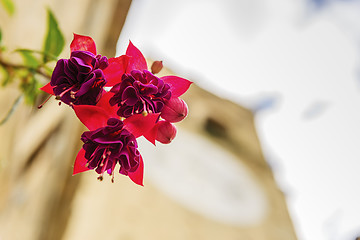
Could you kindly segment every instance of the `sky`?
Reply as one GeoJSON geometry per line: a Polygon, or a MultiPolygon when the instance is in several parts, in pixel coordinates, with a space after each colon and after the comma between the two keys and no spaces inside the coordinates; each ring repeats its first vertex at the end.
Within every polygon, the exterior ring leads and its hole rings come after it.
{"type": "Polygon", "coordinates": [[[360,127],[360,56],[359,52],[360,26],[360,1],[324,0],[320,1],[310,0],[200,0],[194,1],[134,0],[119,40],[117,51],[118,55],[124,53],[129,39],[142,51],[145,56],[157,60],[163,60],[165,65],[181,76],[196,80],[197,84],[209,91],[240,104],[254,111],[257,130],[266,159],[273,169],[277,182],[286,196],[289,209],[299,240],[332,240],[353,239],[360,234],[360,190],[359,185],[360,159],[360,127]]]}

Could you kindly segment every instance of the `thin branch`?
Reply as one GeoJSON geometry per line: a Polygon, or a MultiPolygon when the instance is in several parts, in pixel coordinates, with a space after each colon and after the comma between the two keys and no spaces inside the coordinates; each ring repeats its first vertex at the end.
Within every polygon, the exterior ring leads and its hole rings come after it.
{"type": "Polygon", "coordinates": [[[24,95],[20,95],[15,101],[12,106],[10,110],[9,110],[7,114],[0,122],[0,126],[7,122],[7,121],[14,112],[17,107],[19,104],[23,96],[24,95]]]}
{"type": "Polygon", "coordinates": [[[51,79],[51,75],[48,74],[41,70],[43,69],[39,68],[33,68],[28,66],[16,64],[4,61],[4,60],[0,58],[0,65],[4,66],[5,68],[22,69],[26,69],[34,71],[39,74],[49,79],[51,79]]]}

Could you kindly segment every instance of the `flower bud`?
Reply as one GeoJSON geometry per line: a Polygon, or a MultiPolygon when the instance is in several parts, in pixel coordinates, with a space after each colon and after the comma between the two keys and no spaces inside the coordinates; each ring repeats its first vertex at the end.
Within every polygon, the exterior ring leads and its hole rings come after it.
{"type": "Polygon", "coordinates": [[[187,116],[188,112],[188,107],[184,100],[183,100],[179,98],[171,98],[167,101],[166,101],[164,106],[161,112],[161,117],[166,120],[170,122],[178,122],[182,120],[187,116]]]}
{"type": "Polygon", "coordinates": [[[167,121],[162,120],[157,123],[157,130],[158,128],[156,140],[164,144],[168,144],[175,138],[177,131],[175,125],[167,121]]]}
{"type": "Polygon", "coordinates": [[[162,61],[154,61],[151,67],[151,72],[154,74],[156,74],[160,72],[163,67],[162,61]]]}

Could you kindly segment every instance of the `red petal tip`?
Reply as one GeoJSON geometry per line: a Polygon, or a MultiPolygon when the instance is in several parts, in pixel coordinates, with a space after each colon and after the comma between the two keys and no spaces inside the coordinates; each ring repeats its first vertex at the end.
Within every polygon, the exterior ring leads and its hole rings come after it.
{"type": "Polygon", "coordinates": [[[129,59],[129,63],[126,71],[127,73],[132,71],[133,70],[147,70],[147,64],[145,58],[139,49],[134,46],[130,40],[129,39],[129,44],[126,51],[126,55],[130,57],[129,59]]]}
{"type": "Polygon", "coordinates": [[[141,154],[140,156],[140,160],[138,169],[134,172],[129,172],[128,175],[131,180],[135,183],[141,186],[145,186],[143,184],[143,179],[144,165],[143,160],[141,154]]]}
{"type": "Polygon", "coordinates": [[[171,93],[172,93],[171,97],[178,97],[185,93],[193,82],[183,78],[175,76],[166,76],[159,78],[162,79],[165,83],[169,84],[171,93]]]}
{"type": "Polygon", "coordinates": [[[51,83],[47,83],[47,84],[40,88],[40,90],[41,90],[52,95],[54,95],[53,89],[51,85],[49,84],[51,83]]]}
{"type": "Polygon", "coordinates": [[[94,40],[91,37],[87,36],[79,35],[74,33],[74,37],[70,45],[70,48],[71,52],[76,51],[88,51],[94,54],[95,55],[97,54],[96,47],[94,40]]]}
{"type": "Polygon", "coordinates": [[[87,161],[85,158],[85,150],[82,148],[78,153],[74,164],[73,175],[73,176],[79,173],[90,170],[90,169],[86,167],[87,161]]]}

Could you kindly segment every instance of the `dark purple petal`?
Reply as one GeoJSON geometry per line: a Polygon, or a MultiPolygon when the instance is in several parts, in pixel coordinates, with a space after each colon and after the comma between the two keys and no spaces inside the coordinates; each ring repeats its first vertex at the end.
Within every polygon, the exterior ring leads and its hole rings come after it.
{"type": "Polygon", "coordinates": [[[99,100],[103,92],[103,88],[106,84],[106,80],[102,70],[108,66],[108,61],[106,57],[102,57],[99,55],[95,56],[92,52],[84,51],[72,51],[70,59],[60,59],[57,63],[52,75],[50,84],[53,88],[54,93],[57,97],[59,99],[65,103],[71,105],[95,105],[99,100]]]}
{"type": "Polygon", "coordinates": [[[164,101],[169,100],[171,97],[170,86],[167,86],[162,80],[146,70],[142,72],[137,70],[133,70],[128,74],[124,74],[120,83],[116,84],[110,91],[115,94],[113,96],[109,101],[112,106],[117,105],[119,108],[117,113],[121,117],[128,117],[135,114],[146,113],[160,113],[164,105],[164,101]]]}
{"type": "Polygon", "coordinates": [[[123,91],[122,95],[121,100],[122,98],[122,102],[124,102],[124,104],[131,106],[135,105],[138,100],[137,93],[134,87],[130,86],[129,86],[123,91]]]}
{"type": "MultiPolygon", "coordinates": [[[[83,147],[84,151],[83,155],[86,160],[86,164],[89,169],[94,169],[100,176],[99,178],[101,181],[104,171],[113,176],[115,167],[118,163],[120,166],[120,173],[126,175],[137,171],[140,164],[140,154],[137,148],[138,147],[135,136],[126,128],[124,123],[117,118],[109,118],[106,123],[106,125],[91,131],[87,131],[82,134],[81,139],[84,143],[83,147]]],[[[80,108],[84,106],[75,106],[75,109],[80,108]]],[[[96,106],[92,106],[90,107],[96,108],[96,106]]]]}

